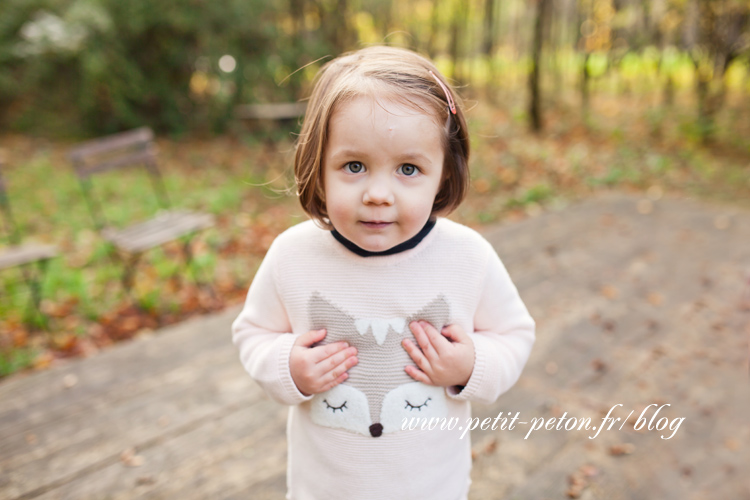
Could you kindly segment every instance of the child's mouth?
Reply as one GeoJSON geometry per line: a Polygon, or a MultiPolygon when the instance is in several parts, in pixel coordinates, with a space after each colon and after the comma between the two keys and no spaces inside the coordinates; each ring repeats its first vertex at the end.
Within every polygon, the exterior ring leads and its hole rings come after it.
{"type": "Polygon", "coordinates": [[[377,221],[359,221],[366,227],[372,229],[381,229],[389,226],[393,222],[377,221]]]}

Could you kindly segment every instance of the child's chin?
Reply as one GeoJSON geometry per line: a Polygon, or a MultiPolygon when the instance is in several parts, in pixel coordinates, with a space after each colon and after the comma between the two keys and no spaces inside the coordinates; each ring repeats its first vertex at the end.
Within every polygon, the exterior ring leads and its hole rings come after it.
{"type": "Polygon", "coordinates": [[[355,242],[358,246],[364,250],[371,252],[381,252],[389,249],[399,244],[399,242],[392,242],[386,239],[369,239],[359,243],[355,242]]]}

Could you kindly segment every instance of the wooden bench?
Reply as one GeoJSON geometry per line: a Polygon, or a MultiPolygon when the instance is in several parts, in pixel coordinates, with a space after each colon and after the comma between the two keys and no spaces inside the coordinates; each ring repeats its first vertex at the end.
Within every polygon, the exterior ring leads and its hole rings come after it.
{"type": "Polygon", "coordinates": [[[190,267],[192,256],[190,241],[195,234],[214,225],[214,218],[211,214],[172,209],[157,163],[157,152],[153,132],[148,128],[141,128],[83,143],[71,150],[68,155],[78,177],[97,229],[105,240],[113,245],[123,259],[125,265],[122,280],[125,291],[130,292],[135,268],[142,254],[148,250],[181,238],[185,238],[183,249],[186,267],[190,267]],[[162,211],[149,220],[134,223],[124,228],[113,228],[106,220],[101,202],[94,194],[90,178],[97,174],[121,168],[141,165],[146,168],[162,211]]]}
{"type": "Polygon", "coordinates": [[[259,120],[280,121],[297,119],[305,114],[307,103],[275,103],[271,104],[262,104],[240,105],[235,108],[235,117],[239,119],[250,120],[259,120]]]}
{"type": "Polygon", "coordinates": [[[0,156],[0,211],[2,215],[8,246],[0,249],[0,270],[4,270],[19,267],[31,293],[25,319],[30,323],[32,314],[36,311],[45,326],[47,319],[40,309],[41,297],[41,283],[46,272],[46,266],[49,260],[57,256],[59,252],[56,246],[29,242],[23,243],[20,232],[14,218],[7,192],[6,185],[2,173],[5,163],[4,158],[0,156]],[[31,267],[37,265],[36,273],[31,267]]]}

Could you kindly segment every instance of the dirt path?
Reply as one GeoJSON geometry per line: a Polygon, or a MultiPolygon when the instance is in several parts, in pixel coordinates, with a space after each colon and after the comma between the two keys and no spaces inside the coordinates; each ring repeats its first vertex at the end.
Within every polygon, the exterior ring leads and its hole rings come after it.
{"type": "MultiPolygon", "coordinates": [[[[613,194],[485,233],[502,257],[538,325],[538,341],[520,382],[493,406],[474,406],[478,419],[517,415],[513,430],[504,429],[472,431],[475,456],[471,499],[563,499],[576,494],[585,499],[750,499],[750,483],[745,469],[750,461],[750,388],[747,365],[750,317],[750,212],[672,198],[649,203],[613,194]],[[641,415],[663,430],[633,430],[641,415]],[[532,430],[543,418],[552,430],[532,430]],[[598,429],[611,408],[609,428],[598,429]],[[590,429],[577,430],[589,418],[590,429]]],[[[285,487],[285,409],[266,398],[243,371],[229,339],[229,325],[238,312],[234,309],[165,329],[157,335],[117,346],[99,355],[0,383],[0,499],[176,498],[186,499],[283,498],[285,487]]]]}

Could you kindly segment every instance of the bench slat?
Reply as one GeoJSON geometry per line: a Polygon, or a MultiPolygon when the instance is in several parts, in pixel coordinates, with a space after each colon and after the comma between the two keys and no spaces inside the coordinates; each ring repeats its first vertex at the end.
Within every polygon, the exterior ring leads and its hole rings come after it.
{"type": "Polygon", "coordinates": [[[0,249],[0,269],[6,269],[38,261],[50,259],[58,255],[58,250],[56,246],[29,243],[23,245],[10,247],[4,250],[0,249]]]}
{"type": "Polygon", "coordinates": [[[242,119],[256,119],[277,120],[297,118],[305,114],[307,103],[278,103],[276,104],[262,104],[240,105],[235,108],[235,117],[242,119]]]}
{"type": "Polygon", "coordinates": [[[153,141],[154,137],[152,130],[146,126],[138,129],[117,134],[101,139],[97,139],[80,144],[71,150],[68,154],[69,159],[75,162],[81,162],[87,157],[110,152],[113,150],[124,149],[153,141]]]}
{"type": "Polygon", "coordinates": [[[175,211],[163,213],[153,219],[132,225],[121,230],[109,229],[102,232],[103,237],[122,250],[131,253],[138,253],[174,240],[184,235],[213,226],[215,222],[213,215],[200,213],[175,211]]]}
{"type": "Polygon", "coordinates": [[[86,177],[95,173],[100,173],[109,170],[128,165],[135,165],[149,163],[153,163],[156,159],[156,148],[149,146],[147,149],[110,160],[97,163],[88,166],[81,163],[74,163],[76,170],[80,176],[86,177]]]}

